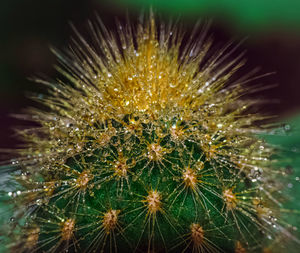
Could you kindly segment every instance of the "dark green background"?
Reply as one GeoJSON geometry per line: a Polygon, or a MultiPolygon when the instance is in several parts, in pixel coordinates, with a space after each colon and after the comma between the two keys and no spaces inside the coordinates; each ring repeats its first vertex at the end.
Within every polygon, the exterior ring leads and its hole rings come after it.
{"type": "Polygon", "coordinates": [[[213,16],[219,18],[226,19],[230,25],[241,30],[250,29],[254,32],[263,31],[266,29],[273,29],[275,32],[279,27],[283,29],[298,29],[300,25],[300,17],[299,13],[300,9],[300,2],[297,0],[175,0],[171,1],[165,0],[116,0],[119,4],[125,7],[129,5],[136,8],[140,8],[144,6],[153,6],[154,8],[158,8],[170,13],[180,13],[187,16],[213,16]]]}

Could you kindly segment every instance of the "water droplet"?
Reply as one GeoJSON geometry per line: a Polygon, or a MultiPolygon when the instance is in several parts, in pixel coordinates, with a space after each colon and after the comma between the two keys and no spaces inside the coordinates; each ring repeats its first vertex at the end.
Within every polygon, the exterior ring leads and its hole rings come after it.
{"type": "Polygon", "coordinates": [[[36,200],[36,204],[40,206],[41,204],[42,206],[42,201],[43,200],[40,199],[36,200]]]}
{"type": "Polygon", "coordinates": [[[198,95],[199,94],[203,92],[203,89],[201,88],[197,90],[198,95]]]}
{"type": "Polygon", "coordinates": [[[291,130],[291,126],[289,124],[285,124],[284,127],[285,132],[286,131],[290,131],[291,130]]]}

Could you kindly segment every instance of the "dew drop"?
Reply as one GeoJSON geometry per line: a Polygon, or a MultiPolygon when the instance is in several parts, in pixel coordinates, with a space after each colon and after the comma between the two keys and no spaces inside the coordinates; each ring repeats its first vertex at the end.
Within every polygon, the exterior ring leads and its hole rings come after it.
{"type": "Polygon", "coordinates": [[[42,206],[42,201],[43,200],[40,199],[36,200],[36,204],[40,206],[41,204],[42,206]]]}
{"type": "Polygon", "coordinates": [[[285,132],[286,131],[290,131],[291,130],[291,126],[289,124],[285,124],[284,127],[285,132]]]}

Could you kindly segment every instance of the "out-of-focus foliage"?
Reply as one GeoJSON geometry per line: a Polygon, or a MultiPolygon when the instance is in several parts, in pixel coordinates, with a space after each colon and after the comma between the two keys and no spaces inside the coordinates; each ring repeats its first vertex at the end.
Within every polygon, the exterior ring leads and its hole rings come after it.
{"type": "Polygon", "coordinates": [[[298,224],[297,228],[299,234],[300,224],[300,220],[299,216],[300,212],[300,203],[299,199],[300,193],[300,117],[299,115],[286,121],[288,123],[283,123],[281,128],[275,130],[269,135],[264,135],[263,138],[269,143],[276,146],[280,150],[280,154],[277,165],[282,168],[283,173],[290,175],[290,180],[286,184],[283,189],[290,197],[290,201],[286,203],[285,208],[294,210],[294,213],[298,213],[298,215],[290,215],[289,222],[293,224],[298,224]]]}
{"type": "Polygon", "coordinates": [[[291,26],[300,27],[300,1],[294,0],[245,0],[241,1],[235,0],[177,0],[170,1],[166,0],[146,0],[142,1],[138,0],[117,0],[118,3],[128,6],[130,4],[137,7],[150,5],[156,8],[162,9],[171,13],[180,13],[183,15],[212,15],[218,17],[223,17],[229,19],[233,25],[243,29],[264,29],[266,26],[272,29],[278,29],[278,26],[283,26],[286,28],[291,26]]]}

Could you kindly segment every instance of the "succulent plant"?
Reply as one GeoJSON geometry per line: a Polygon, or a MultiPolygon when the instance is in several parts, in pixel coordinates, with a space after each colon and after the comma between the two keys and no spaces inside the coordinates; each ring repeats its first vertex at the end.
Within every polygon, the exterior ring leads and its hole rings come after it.
{"type": "Polygon", "coordinates": [[[15,190],[7,193],[13,206],[15,220],[13,228],[10,232],[11,242],[8,247],[14,252],[235,252],[281,252],[282,241],[297,241],[285,219],[282,204],[287,198],[279,191],[283,186],[284,176],[276,165],[277,154],[275,148],[256,135],[271,129],[264,122],[267,117],[256,113],[257,101],[245,96],[260,86],[246,86],[254,77],[250,74],[234,80],[232,76],[245,62],[242,54],[232,59],[231,54],[237,47],[230,43],[215,52],[212,41],[207,35],[209,26],[196,27],[188,40],[178,25],[173,23],[156,25],[152,12],[148,17],[142,17],[137,25],[117,23],[117,33],[110,32],[98,18],[96,22],[88,24],[92,40],[89,44],[74,27],[76,36],[68,50],[63,53],[53,49],[60,63],[56,67],[60,76],[55,80],[35,78],[36,82],[47,88],[46,94],[33,96],[42,106],[29,109],[21,118],[35,122],[39,126],[19,131],[27,145],[18,151],[18,169],[12,173],[17,186],[15,190]]]}

